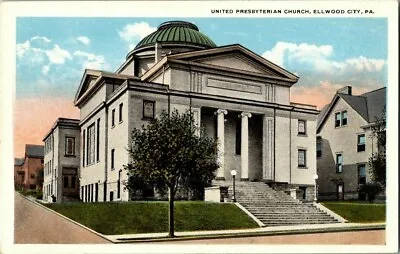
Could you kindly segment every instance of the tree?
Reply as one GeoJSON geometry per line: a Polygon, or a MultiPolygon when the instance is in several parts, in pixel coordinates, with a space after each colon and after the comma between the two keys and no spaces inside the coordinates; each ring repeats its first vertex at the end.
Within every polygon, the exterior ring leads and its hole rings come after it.
{"type": "Polygon", "coordinates": [[[375,123],[371,127],[372,134],[371,134],[373,138],[377,140],[378,151],[373,154],[369,159],[370,170],[371,178],[372,182],[379,183],[384,188],[386,185],[386,110],[384,109],[381,116],[376,118],[375,123]]]}
{"type": "Polygon", "coordinates": [[[139,180],[143,181],[143,186],[153,186],[161,193],[168,191],[169,197],[169,236],[174,237],[174,204],[175,196],[180,185],[191,186],[193,178],[197,179],[196,184],[200,183],[204,186],[214,178],[214,172],[218,169],[217,156],[217,142],[213,139],[205,136],[195,124],[193,116],[190,111],[181,114],[175,109],[170,115],[163,111],[159,119],[155,119],[149,124],[139,129],[134,129],[132,133],[132,144],[128,149],[131,160],[132,161],[123,167],[128,171],[129,178],[134,180],[128,182],[126,187],[130,190],[138,189],[133,184],[139,180]]]}

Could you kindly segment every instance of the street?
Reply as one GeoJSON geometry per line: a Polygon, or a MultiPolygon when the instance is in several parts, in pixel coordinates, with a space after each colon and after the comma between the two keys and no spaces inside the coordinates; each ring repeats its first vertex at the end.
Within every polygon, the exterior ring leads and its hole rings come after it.
{"type": "Polygon", "coordinates": [[[59,244],[64,243],[74,244],[85,243],[99,244],[110,243],[110,242],[95,234],[61,217],[29,201],[22,197],[18,193],[14,193],[15,205],[15,209],[14,242],[17,244],[30,244],[39,243],[48,244],[55,243],[59,244]]]}

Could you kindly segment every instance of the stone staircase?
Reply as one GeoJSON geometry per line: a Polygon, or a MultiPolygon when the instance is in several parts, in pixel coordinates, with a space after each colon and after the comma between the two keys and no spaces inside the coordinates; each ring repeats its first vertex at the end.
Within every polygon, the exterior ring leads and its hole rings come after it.
{"type": "MultiPolygon", "coordinates": [[[[338,223],[338,221],[316,207],[311,203],[304,203],[291,197],[282,191],[278,191],[273,189],[263,182],[236,182],[235,186],[236,200],[239,203],[258,219],[266,226],[297,225],[300,224],[315,224],[338,223]]],[[[233,189],[232,182],[224,181],[214,181],[212,185],[229,186],[228,193],[230,201],[233,194],[233,189]]]]}

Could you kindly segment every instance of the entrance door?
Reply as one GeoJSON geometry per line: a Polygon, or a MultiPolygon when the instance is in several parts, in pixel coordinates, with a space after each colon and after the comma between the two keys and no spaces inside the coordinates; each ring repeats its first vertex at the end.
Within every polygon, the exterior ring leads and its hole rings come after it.
{"type": "Polygon", "coordinates": [[[344,189],[343,184],[338,184],[337,187],[337,199],[340,200],[344,200],[344,189]]]}

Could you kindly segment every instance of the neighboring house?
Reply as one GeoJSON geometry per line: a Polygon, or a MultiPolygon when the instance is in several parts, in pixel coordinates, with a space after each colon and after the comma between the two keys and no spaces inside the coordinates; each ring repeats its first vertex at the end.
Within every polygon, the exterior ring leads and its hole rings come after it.
{"type": "Polygon", "coordinates": [[[325,106],[322,110],[318,119],[317,132],[317,169],[319,177],[317,182],[318,186],[319,196],[322,199],[355,199],[359,198],[363,199],[366,197],[359,197],[357,189],[360,185],[370,181],[369,168],[368,161],[372,154],[378,152],[376,140],[371,134],[371,127],[375,122],[377,117],[382,117],[386,104],[386,87],[359,95],[352,95],[352,88],[348,86],[338,90],[329,105],[325,106]]]}
{"type": "Polygon", "coordinates": [[[307,200],[314,200],[314,181],[313,177],[316,173],[316,152],[315,137],[318,111],[315,106],[290,103],[290,88],[298,81],[298,77],[239,44],[218,46],[209,38],[200,32],[197,26],[188,22],[174,21],[161,24],[156,31],[146,37],[127,55],[126,60],[115,73],[96,70],[85,70],[75,98],[75,104],[80,110],[81,142],[81,168],[80,197],[85,202],[129,200],[130,196],[123,184],[128,178],[122,166],[130,161],[126,148],[131,144],[131,131],[148,123],[163,111],[177,109],[181,112],[191,110],[194,114],[196,124],[203,126],[206,134],[219,139],[220,167],[216,174],[218,180],[231,181],[230,170],[237,170],[239,181],[264,181],[302,190],[302,197],[307,200]]]}
{"type": "Polygon", "coordinates": [[[43,199],[48,201],[52,200],[52,196],[55,196],[56,202],[60,202],[79,199],[79,177],[80,155],[80,133],[79,120],[75,119],[58,118],[50,130],[45,136],[43,140],[45,144],[44,149],[45,153],[44,158],[44,174],[43,195],[43,199]]]}
{"type": "Polygon", "coordinates": [[[41,174],[42,169],[43,171],[44,155],[44,147],[40,145],[25,144],[25,153],[24,162],[22,166],[22,170],[24,173],[24,179],[22,182],[22,187],[26,189],[42,189],[42,183],[40,182],[41,174]]]}
{"type": "Polygon", "coordinates": [[[16,187],[21,187],[23,184],[25,177],[25,173],[23,170],[24,158],[14,158],[14,183],[16,187]]]}

